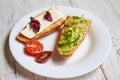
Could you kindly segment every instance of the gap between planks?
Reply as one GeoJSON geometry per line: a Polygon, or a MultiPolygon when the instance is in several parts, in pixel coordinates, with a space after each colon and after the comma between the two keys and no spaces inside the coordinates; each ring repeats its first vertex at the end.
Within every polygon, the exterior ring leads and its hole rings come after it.
{"type": "Polygon", "coordinates": [[[106,80],[108,80],[107,75],[106,77],[105,71],[102,65],[100,65],[100,68],[102,72],[105,79],[106,80]]]}

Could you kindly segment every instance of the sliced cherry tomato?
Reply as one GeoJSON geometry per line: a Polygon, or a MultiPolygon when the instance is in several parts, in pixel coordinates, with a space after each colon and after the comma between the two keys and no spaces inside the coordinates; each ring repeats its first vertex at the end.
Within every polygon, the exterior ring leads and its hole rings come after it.
{"type": "Polygon", "coordinates": [[[40,53],[43,49],[43,44],[36,40],[30,40],[26,43],[25,48],[25,52],[30,55],[34,56],[38,53],[40,53]]]}
{"type": "Polygon", "coordinates": [[[51,51],[43,51],[39,53],[36,55],[35,61],[39,63],[43,63],[47,61],[48,61],[49,58],[52,57],[53,52],[51,51]]]}

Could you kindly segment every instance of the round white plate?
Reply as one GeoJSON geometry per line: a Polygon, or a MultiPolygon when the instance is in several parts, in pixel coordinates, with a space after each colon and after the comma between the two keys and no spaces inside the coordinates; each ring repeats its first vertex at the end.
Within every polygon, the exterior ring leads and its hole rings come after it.
{"type": "Polygon", "coordinates": [[[49,7],[40,9],[32,12],[23,17],[22,19],[18,21],[12,30],[10,35],[9,42],[10,49],[12,53],[12,54],[18,63],[24,67],[26,69],[36,74],[47,77],[58,78],[67,78],[76,77],[87,73],[97,68],[105,59],[108,55],[111,47],[111,38],[109,33],[106,27],[102,21],[96,16],[84,10],[76,8],[63,6],[57,6],[63,13],[65,18],[68,15],[73,15],[82,16],[82,15],[86,18],[91,19],[92,23],[89,31],[85,39],[82,44],[81,44],[70,58],[66,59],[62,59],[58,56],[56,56],[56,54],[54,50],[57,37],[58,37],[58,33],[57,31],[47,36],[40,39],[38,40],[43,43],[44,47],[44,50],[50,50],[54,51],[54,56],[47,62],[43,64],[37,63],[35,62],[33,57],[28,56],[24,54],[24,45],[16,40],[16,37],[17,35],[24,26],[29,22],[29,18],[30,16],[34,16],[40,12],[44,10],[46,10],[51,7],[49,7]]]}

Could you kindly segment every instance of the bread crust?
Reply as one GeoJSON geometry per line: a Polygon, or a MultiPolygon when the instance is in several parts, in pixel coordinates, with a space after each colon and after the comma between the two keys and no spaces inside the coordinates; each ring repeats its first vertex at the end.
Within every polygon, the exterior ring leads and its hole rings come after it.
{"type": "MultiPolygon", "coordinates": [[[[44,36],[48,35],[56,30],[64,24],[64,20],[65,19],[61,18],[60,19],[51,25],[44,29],[44,30],[37,34],[32,38],[30,39],[38,39],[44,36]]],[[[24,43],[28,41],[29,40],[31,40],[20,33],[19,32],[16,38],[17,40],[24,43]]],[[[41,13],[37,15],[36,14],[35,18],[39,17],[42,13],[41,13]]]]}
{"type": "Polygon", "coordinates": [[[31,39],[38,39],[42,37],[50,34],[61,27],[64,23],[64,19],[62,18],[60,18],[60,19],[51,25],[49,26],[41,32],[39,33],[34,37],[31,39]]]}
{"type": "MultiPolygon", "coordinates": [[[[56,46],[56,52],[63,58],[67,58],[71,56],[72,56],[72,55],[74,52],[79,46],[83,41],[85,38],[87,34],[87,33],[84,35],[81,41],[80,39],[78,43],[76,46],[75,45],[73,49],[69,51],[66,55],[62,55],[62,54],[59,49],[59,43],[64,37],[63,33],[64,35],[64,27],[66,26],[67,22],[71,17],[72,16],[67,16],[67,17],[64,24],[65,24],[63,28],[61,29],[58,40],[56,46]]],[[[88,23],[88,28],[87,32],[89,31],[91,23],[91,20],[87,19],[86,19],[88,23]]]]}

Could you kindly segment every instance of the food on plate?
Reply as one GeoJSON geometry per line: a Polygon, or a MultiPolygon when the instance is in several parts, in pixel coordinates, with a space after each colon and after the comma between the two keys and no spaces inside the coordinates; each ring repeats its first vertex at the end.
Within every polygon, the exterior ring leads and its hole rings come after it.
{"type": "Polygon", "coordinates": [[[25,48],[24,49],[26,54],[33,56],[37,56],[35,55],[39,53],[43,50],[43,44],[40,42],[36,40],[30,40],[25,44],[25,48]]]}
{"type": "Polygon", "coordinates": [[[91,20],[87,19],[83,17],[75,16],[67,16],[66,20],[64,20],[62,12],[57,8],[53,7],[47,10],[40,13],[34,17],[30,17],[30,21],[29,22],[18,34],[16,38],[20,41],[25,43],[25,47],[24,49],[25,53],[34,57],[36,62],[40,63],[44,63],[48,61],[53,54],[53,51],[45,50],[44,52],[43,47],[44,47],[42,43],[35,39],[38,39],[44,36],[48,35],[53,32],[59,28],[61,28],[61,30],[60,34],[59,35],[57,45],[55,46],[58,54],[63,57],[68,57],[72,55],[77,48],[83,41],[88,32],[89,28],[91,24],[91,20]],[[62,29],[61,27],[63,25],[62,29]]]}
{"type": "Polygon", "coordinates": [[[52,56],[53,55],[53,51],[43,51],[39,53],[38,53],[35,58],[35,61],[39,63],[44,63],[49,60],[52,56]]]}
{"type": "Polygon", "coordinates": [[[56,30],[62,25],[63,25],[64,21],[63,15],[61,11],[57,8],[55,7],[53,7],[49,9],[40,13],[34,17],[30,17],[30,22],[21,30],[17,36],[17,40],[21,41],[22,42],[26,42],[31,39],[37,39],[41,37],[49,34],[56,30]]]}
{"type": "Polygon", "coordinates": [[[30,40],[25,44],[25,48],[24,49],[26,54],[34,57],[36,62],[40,63],[44,63],[48,61],[52,56],[53,55],[53,51],[44,51],[43,48],[43,44],[40,42],[36,40],[30,40]]]}
{"type": "Polygon", "coordinates": [[[89,28],[91,24],[91,20],[87,19],[83,17],[75,16],[67,16],[66,21],[65,19],[64,27],[62,29],[60,33],[56,47],[57,52],[60,56],[64,57],[68,57],[72,55],[77,48],[83,41],[85,37],[88,32],[89,28]]]}

